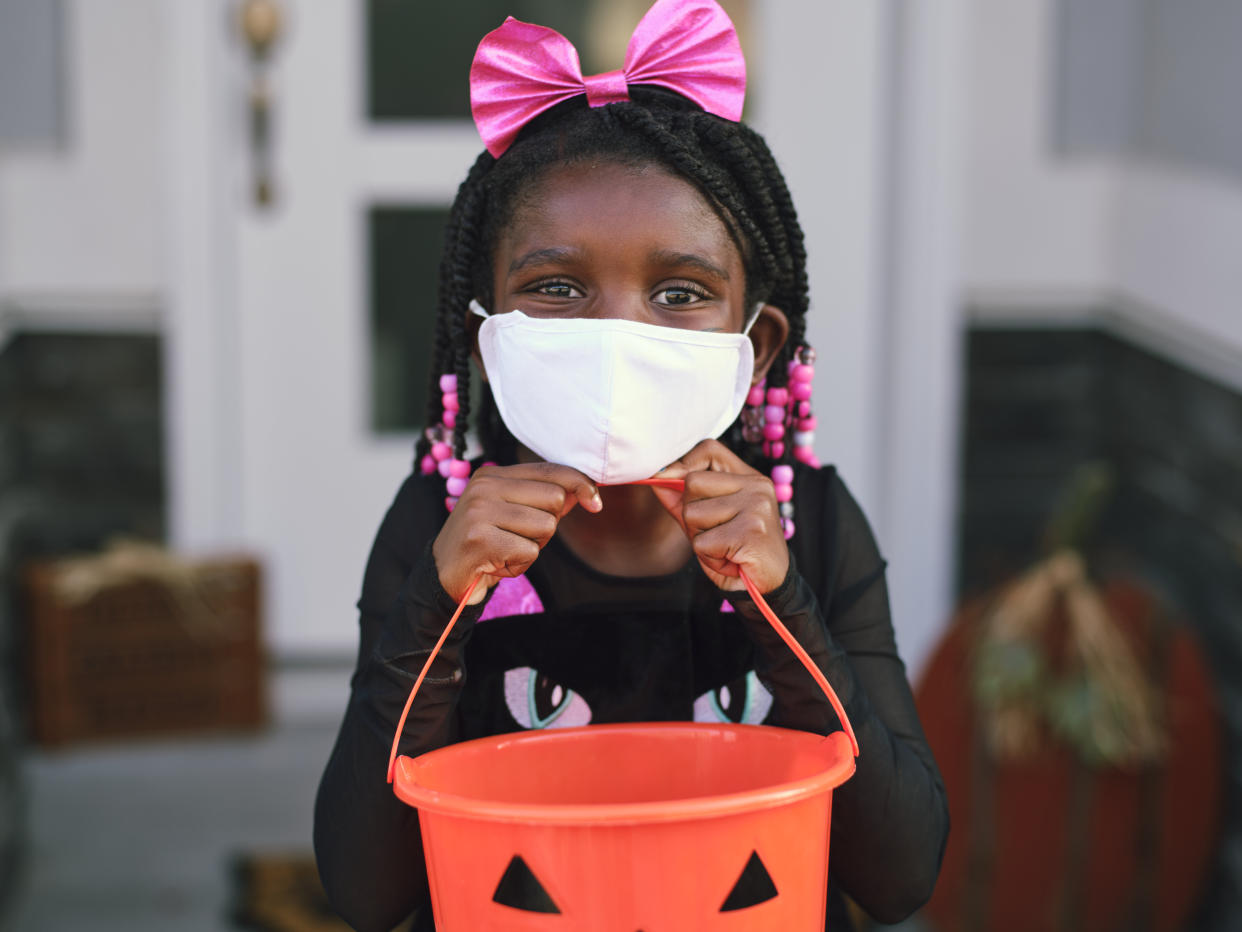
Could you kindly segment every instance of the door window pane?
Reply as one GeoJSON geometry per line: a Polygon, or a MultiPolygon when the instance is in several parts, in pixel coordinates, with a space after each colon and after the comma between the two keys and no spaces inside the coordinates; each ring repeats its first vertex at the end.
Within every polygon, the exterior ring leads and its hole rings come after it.
{"type": "Polygon", "coordinates": [[[412,432],[425,427],[430,359],[433,343],[439,256],[448,209],[387,205],[373,207],[369,213],[369,250],[371,342],[371,427],[378,432],[412,432]]]}
{"type": "Polygon", "coordinates": [[[64,114],[64,68],[65,34],[62,4],[57,0],[30,3],[19,0],[0,0],[0,146],[55,145],[65,139],[64,114]]]}
{"type": "MultiPolygon", "coordinates": [[[[465,0],[461,2],[416,2],[412,0],[367,0],[367,112],[370,120],[385,121],[431,118],[469,118],[468,73],[477,44],[485,34],[502,24],[507,16],[555,28],[576,46],[585,75],[621,68],[632,30],[649,8],[653,0],[465,0]]],[[[752,75],[757,73],[754,47],[747,39],[749,0],[725,0],[722,4],[737,27],[752,75]]]]}
{"type": "Polygon", "coordinates": [[[468,2],[426,3],[407,0],[368,0],[367,38],[368,44],[368,116],[377,121],[429,118],[470,118],[468,76],[474,53],[480,39],[510,16],[529,22],[552,24],[579,47],[585,69],[591,67],[580,43],[587,9],[593,4],[577,0],[472,0],[468,2]]]}

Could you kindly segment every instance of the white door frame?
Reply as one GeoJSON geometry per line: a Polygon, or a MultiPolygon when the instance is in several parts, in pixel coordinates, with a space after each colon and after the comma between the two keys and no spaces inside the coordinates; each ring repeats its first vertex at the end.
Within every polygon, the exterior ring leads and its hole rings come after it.
{"type": "MultiPolygon", "coordinates": [[[[411,438],[381,439],[368,434],[362,226],[371,199],[446,204],[480,145],[468,122],[377,128],[362,127],[361,4],[335,0],[299,5],[288,44],[276,51],[276,181],[286,200],[268,215],[248,206],[243,57],[222,26],[226,5],[216,0],[190,0],[168,6],[167,185],[169,272],[167,329],[168,445],[171,540],[182,549],[245,547],[260,553],[269,570],[268,638],[277,654],[351,651],[356,638],[353,607],[370,537],[409,463],[411,438]],[[342,350],[323,377],[339,389],[313,410],[299,410],[299,399],[316,388],[293,366],[288,385],[271,377],[299,324],[329,329],[342,350]],[[340,270],[324,285],[309,275],[273,292],[273,266],[335,262],[340,270]],[[323,225],[324,235],[295,254],[281,237],[301,224],[323,225]],[[323,445],[348,444],[354,453],[301,460],[316,429],[323,445]],[[308,58],[294,43],[321,43],[334,35],[342,53],[308,58]],[[312,475],[302,484],[290,476],[295,464],[312,475]]],[[[916,670],[950,609],[956,460],[961,98],[966,0],[946,0],[933,10],[893,0],[864,4],[763,0],[753,15],[764,68],[752,109],[789,179],[807,234],[813,289],[809,338],[819,349],[817,453],[836,464],[871,516],[890,566],[890,584],[903,651],[916,670]]]]}

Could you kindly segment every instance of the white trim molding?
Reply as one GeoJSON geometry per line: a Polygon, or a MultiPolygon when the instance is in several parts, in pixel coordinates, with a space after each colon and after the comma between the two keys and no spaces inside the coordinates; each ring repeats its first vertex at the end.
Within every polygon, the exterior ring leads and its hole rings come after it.
{"type": "Polygon", "coordinates": [[[234,200],[244,190],[235,174],[236,138],[240,133],[233,94],[237,82],[230,66],[237,51],[228,47],[229,36],[221,26],[221,6],[212,0],[187,0],[161,7],[164,49],[164,74],[161,119],[164,134],[163,256],[168,290],[164,358],[169,534],[171,544],[180,549],[220,549],[238,542],[243,526],[242,466],[238,425],[242,390],[238,383],[235,266],[234,200]]]}
{"type": "Polygon", "coordinates": [[[152,293],[94,295],[93,294],[52,294],[6,295],[0,299],[0,352],[15,333],[25,332],[141,333],[159,333],[162,327],[162,312],[160,298],[152,293]]]}
{"type": "Polygon", "coordinates": [[[882,448],[883,499],[875,520],[882,550],[889,559],[889,587],[900,650],[912,677],[918,677],[953,611],[959,405],[962,337],[961,280],[964,228],[961,220],[965,169],[966,52],[969,23],[967,0],[943,0],[936,4],[895,4],[890,58],[893,85],[888,187],[892,201],[887,213],[889,248],[885,250],[888,291],[884,307],[882,448]]]}
{"type": "Polygon", "coordinates": [[[1184,318],[1128,294],[1106,291],[973,289],[967,294],[966,317],[969,325],[1000,329],[1095,328],[1127,341],[1159,357],[1236,391],[1242,391],[1242,352],[1212,333],[1188,323],[1184,318]]]}

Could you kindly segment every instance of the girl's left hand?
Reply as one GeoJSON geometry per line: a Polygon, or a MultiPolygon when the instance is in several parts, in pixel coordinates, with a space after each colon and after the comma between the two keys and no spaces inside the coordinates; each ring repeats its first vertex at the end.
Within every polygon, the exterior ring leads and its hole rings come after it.
{"type": "Polygon", "coordinates": [[[742,567],[761,593],[767,594],[783,583],[789,567],[789,554],[780,523],[778,505],[772,481],[740,460],[734,453],[717,440],[703,440],[679,460],[657,474],[655,478],[685,479],[683,492],[652,487],[658,499],[683,528],[705,573],[719,589],[737,591],[745,588],[738,572],[742,567]]]}

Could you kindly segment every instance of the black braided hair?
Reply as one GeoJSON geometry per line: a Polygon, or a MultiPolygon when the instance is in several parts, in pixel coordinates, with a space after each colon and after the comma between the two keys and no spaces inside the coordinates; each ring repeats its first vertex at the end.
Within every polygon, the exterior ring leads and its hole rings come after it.
{"type": "MultiPolygon", "coordinates": [[[[492,299],[492,262],[497,239],[527,195],[550,168],[583,161],[604,160],[631,166],[658,165],[695,186],[719,216],[740,250],[745,268],[747,308],[762,300],[781,309],[789,319],[790,335],[768,371],[769,388],[787,385],[788,364],[797,348],[804,345],[808,292],[803,236],[786,184],[763,138],[747,126],[710,115],[675,93],[658,87],[630,87],[631,100],[590,109],[583,96],[565,102],[532,120],[500,159],[481,153],[459,189],[447,224],[439,277],[439,294],[427,424],[437,424],[441,418],[439,376],[456,373],[460,408],[449,441],[455,457],[463,458],[470,419],[470,337],[467,324],[468,304],[472,298],[489,307],[492,299]]],[[[475,426],[485,459],[507,463],[515,461],[515,443],[501,420],[489,388],[483,384],[475,426]]],[[[748,461],[759,466],[760,453],[743,442],[736,422],[725,435],[725,442],[748,461]]],[[[418,441],[416,463],[428,453],[432,440],[426,433],[418,441]]],[[[781,461],[792,462],[793,443],[787,441],[781,461]]]]}

